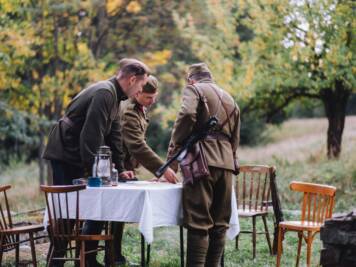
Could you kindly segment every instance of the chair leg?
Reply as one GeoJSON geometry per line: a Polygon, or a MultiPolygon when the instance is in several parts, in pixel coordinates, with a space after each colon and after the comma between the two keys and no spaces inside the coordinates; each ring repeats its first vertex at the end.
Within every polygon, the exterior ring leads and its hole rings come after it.
{"type": "Polygon", "coordinates": [[[29,234],[30,240],[31,250],[32,258],[32,262],[34,267],[37,267],[36,253],[35,248],[33,234],[31,231],[29,234]]]}
{"type": "Polygon", "coordinates": [[[2,246],[3,248],[3,243],[4,235],[2,234],[0,234],[0,266],[2,266],[2,258],[3,254],[3,250],[2,246]]]}
{"type": "Polygon", "coordinates": [[[277,256],[276,267],[279,267],[280,265],[282,250],[282,242],[283,238],[282,235],[284,235],[283,230],[279,225],[278,232],[278,239],[277,256]]]}
{"type": "MultiPolygon", "coordinates": [[[[75,258],[80,259],[80,242],[79,241],[75,241],[75,258]]],[[[79,261],[77,260],[76,260],[74,265],[75,267],[79,267],[80,266],[80,260],[79,261]]]]}
{"type": "Polygon", "coordinates": [[[311,265],[311,259],[312,245],[313,239],[312,232],[310,231],[308,231],[307,242],[307,267],[310,267],[311,265]]]}
{"type": "Polygon", "coordinates": [[[80,256],[80,267],[85,267],[85,257],[86,259],[85,254],[85,241],[81,241],[80,256]]]}
{"type": "Polygon", "coordinates": [[[297,252],[296,267],[300,266],[299,265],[300,255],[301,251],[302,241],[303,236],[303,232],[298,232],[298,247],[297,252]]]}
{"type": "Polygon", "coordinates": [[[54,250],[54,246],[52,242],[50,245],[50,249],[48,253],[47,260],[47,265],[45,266],[50,267],[51,265],[51,264],[53,256],[54,250]]]}
{"type": "Polygon", "coordinates": [[[253,247],[253,259],[255,259],[256,255],[256,217],[254,216],[252,217],[253,227],[252,239],[253,247]]]}
{"type": "Polygon", "coordinates": [[[16,266],[19,266],[19,245],[20,247],[19,242],[19,234],[16,234],[16,241],[17,245],[16,243],[15,256],[15,262],[16,266]]]}
{"type": "Polygon", "coordinates": [[[272,249],[270,237],[267,223],[267,219],[266,216],[262,216],[263,224],[264,222],[265,233],[267,241],[269,248],[270,253],[272,256],[272,249]]]}

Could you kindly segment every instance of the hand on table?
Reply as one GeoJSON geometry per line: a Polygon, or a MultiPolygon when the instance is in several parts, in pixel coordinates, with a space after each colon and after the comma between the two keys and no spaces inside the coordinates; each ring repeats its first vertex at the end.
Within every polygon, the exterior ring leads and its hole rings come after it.
{"type": "Polygon", "coordinates": [[[133,179],[135,176],[133,171],[124,171],[119,174],[119,178],[129,180],[133,179]]]}
{"type": "Polygon", "coordinates": [[[176,174],[171,168],[167,168],[167,170],[165,171],[163,175],[164,179],[170,183],[176,184],[179,180],[176,174]]]}

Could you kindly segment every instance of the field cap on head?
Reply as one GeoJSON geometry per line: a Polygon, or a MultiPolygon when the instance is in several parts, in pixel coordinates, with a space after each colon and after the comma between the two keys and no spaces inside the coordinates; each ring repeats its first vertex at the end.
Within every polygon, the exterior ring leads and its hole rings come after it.
{"type": "Polygon", "coordinates": [[[207,65],[208,64],[202,63],[197,63],[189,66],[187,76],[189,78],[196,74],[201,73],[207,73],[211,74],[209,69],[207,65]]]}

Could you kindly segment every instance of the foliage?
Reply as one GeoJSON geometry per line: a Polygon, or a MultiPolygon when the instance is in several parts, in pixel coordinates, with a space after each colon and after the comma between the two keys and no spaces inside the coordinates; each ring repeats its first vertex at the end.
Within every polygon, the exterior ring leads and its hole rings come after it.
{"type": "Polygon", "coordinates": [[[9,164],[13,160],[25,160],[29,158],[33,152],[34,148],[38,147],[39,140],[36,134],[38,130],[39,124],[44,122],[39,120],[26,114],[22,113],[15,109],[11,108],[3,102],[0,102],[0,166],[9,164]],[[23,153],[25,151],[28,153],[23,153]]]}
{"type": "Polygon", "coordinates": [[[266,102],[264,95],[270,96],[271,102],[276,101],[281,105],[289,96],[316,96],[323,90],[331,88],[335,89],[335,81],[340,80],[344,84],[345,90],[355,90],[356,81],[355,76],[355,56],[353,52],[355,41],[352,37],[355,29],[355,20],[350,20],[354,14],[351,1],[344,1],[340,2],[334,1],[280,1],[272,3],[268,1],[240,1],[240,11],[249,14],[240,22],[254,31],[254,37],[251,41],[241,44],[241,51],[245,68],[245,76],[253,76],[243,83],[245,89],[249,90],[260,96],[257,101],[266,102]]]}
{"type": "Polygon", "coordinates": [[[0,91],[2,98],[7,100],[10,105],[19,109],[47,119],[57,119],[63,111],[63,107],[67,105],[71,97],[77,92],[90,80],[94,80],[102,76],[99,71],[104,67],[95,62],[85,41],[80,38],[80,27],[83,22],[80,11],[81,5],[71,1],[67,1],[59,3],[55,1],[42,1],[41,6],[28,1],[23,1],[21,8],[16,1],[10,1],[11,9],[5,5],[2,5],[0,25],[1,29],[0,37],[1,41],[0,50],[3,59],[0,64],[0,70],[5,76],[0,78],[0,91]]]}
{"type": "Polygon", "coordinates": [[[327,134],[327,153],[330,158],[339,156],[341,151],[341,144],[345,118],[347,102],[351,93],[356,90],[355,68],[356,58],[354,52],[356,43],[354,37],[356,27],[354,18],[355,10],[352,1],[336,1],[332,0],[324,1],[281,1],[273,2],[267,1],[239,1],[239,11],[242,17],[240,23],[251,29],[254,34],[254,38],[246,43],[241,43],[241,47],[245,77],[242,81],[244,90],[251,91],[253,96],[251,109],[257,109],[270,120],[294,100],[301,97],[306,97],[323,101],[325,113],[329,120],[329,126],[327,134]]]}
{"type": "Polygon", "coordinates": [[[236,1],[208,1],[196,1],[187,5],[187,12],[183,15],[179,15],[176,11],[175,18],[178,27],[185,38],[189,40],[192,48],[196,56],[199,60],[207,63],[210,68],[217,83],[223,88],[236,96],[243,93],[237,87],[237,81],[239,68],[239,64],[236,65],[237,51],[240,41],[239,37],[236,33],[236,1]]]}
{"type": "MultiPolygon", "coordinates": [[[[148,132],[150,145],[162,152],[166,149],[160,141],[159,135],[169,137],[171,125],[180,104],[180,92],[184,85],[185,70],[189,64],[202,60],[208,63],[218,84],[233,94],[242,109],[242,143],[253,144],[263,139],[264,122],[258,116],[266,116],[276,123],[290,116],[306,115],[311,116],[322,114],[320,106],[314,101],[303,100],[281,111],[296,96],[316,96],[320,99],[321,92],[329,90],[339,91],[339,84],[347,92],[354,91],[355,85],[354,31],[355,27],[354,12],[351,1],[274,1],[200,0],[196,1],[158,0],[143,1],[125,0],[92,1],[48,0],[35,1],[25,0],[0,0],[0,99],[10,106],[41,120],[52,122],[59,118],[71,98],[88,83],[107,78],[115,72],[119,58],[130,56],[141,59],[149,65],[160,82],[160,96],[158,105],[152,110],[153,130],[148,132]]],[[[32,146],[41,148],[50,124],[33,126],[33,135],[40,140],[32,146]]],[[[34,122],[28,122],[28,128],[34,122]]]]}

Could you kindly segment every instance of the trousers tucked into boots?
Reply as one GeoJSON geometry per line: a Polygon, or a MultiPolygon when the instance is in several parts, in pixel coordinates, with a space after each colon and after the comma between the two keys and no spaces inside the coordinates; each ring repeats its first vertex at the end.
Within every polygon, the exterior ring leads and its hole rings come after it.
{"type": "Polygon", "coordinates": [[[187,267],[216,267],[220,266],[221,258],[224,250],[225,240],[225,233],[227,229],[223,228],[214,227],[208,231],[210,232],[198,230],[188,229],[187,236],[187,267]]]}
{"type": "Polygon", "coordinates": [[[225,241],[225,234],[226,230],[229,226],[229,222],[231,214],[232,175],[231,171],[213,167],[209,167],[210,176],[201,179],[196,181],[192,184],[184,184],[183,189],[183,203],[184,225],[188,230],[187,243],[187,267],[216,267],[220,266],[221,257],[223,253],[225,241]]]}
{"type": "Polygon", "coordinates": [[[221,258],[224,250],[225,242],[225,237],[226,229],[224,228],[219,228],[215,227],[209,230],[209,245],[206,260],[206,262],[205,266],[208,267],[216,267],[220,266],[221,258]]]}
{"type": "Polygon", "coordinates": [[[205,231],[193,230],[188,229],[187,234],[187,267],[204,267],[209,244],[208,234],[205,231]]]}

